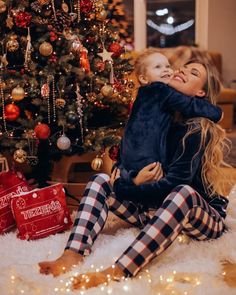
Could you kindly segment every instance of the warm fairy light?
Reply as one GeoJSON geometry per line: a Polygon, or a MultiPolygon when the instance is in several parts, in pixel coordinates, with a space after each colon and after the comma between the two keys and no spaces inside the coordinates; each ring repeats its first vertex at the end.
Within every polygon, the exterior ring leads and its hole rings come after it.
{"type": "Polygon", "coordinates": [[[173,282],[173,277],[169,277],[165,280],[169,283],[173,282]]]}
{"type": "Polygon", "coordinates": [[[54,287],[54,291],[57,292],[59,291],[59,288],[56,287],[55,289],[54,287]]]}
{"type": "Polygon", "coordinates": [[[200,279],[199,281],[198,279],[196,282],[196,285],[200,285],[201,283],[200,279]]]}
{"type": "Polygon", "coordinates": [[[107,293],[110,294],[112,293],[112,289],[111,288],[107,290],[107,293]]]}
{"type": "Polygon", "coordinates": [[[123,287],[124,291],[128,291],[129,290],[129,286],[128,285],[124,285],[123,287]]]}

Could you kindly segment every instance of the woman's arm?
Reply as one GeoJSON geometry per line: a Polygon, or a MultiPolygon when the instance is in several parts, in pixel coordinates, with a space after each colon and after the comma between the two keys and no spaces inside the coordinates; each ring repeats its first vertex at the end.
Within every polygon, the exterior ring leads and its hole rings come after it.
{"type": "MultiPolygon", "coordinates": [[[[158,206],[162,203],[165,198],[172,190],[175,186],[182,184],[191,184],[194,177],[201,164],[202,152],[201,150],[199,153],[199,149],[201,137],[201,133],[197,132],[187,137],[185,141],[185,148],[183,152],[183,147],[182,140],[179,141],[178,145],[171,164],[169,166],[165,176],[157,182],[153,183],[137,185],[128,184],[120,178],[116,179],[114,183],[114,190],[116,194],[121,198],[136,202],[145,204],[158,206]]],[[[169,144],[173,144],[171,141],[169,144]]]]}

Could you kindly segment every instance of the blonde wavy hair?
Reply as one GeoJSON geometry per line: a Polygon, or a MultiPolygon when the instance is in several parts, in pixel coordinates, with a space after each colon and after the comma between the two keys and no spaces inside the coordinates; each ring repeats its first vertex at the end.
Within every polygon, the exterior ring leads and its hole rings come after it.
{"type": "Polygon", "coordinates": [[[140,76],[138,75],[145,75],[146,73],[145,59],[151,55],[157,53],[162,54],[159,49],[150,47],[152,48],[150,48],[146,49],[141,52],[135,60],[134,65],[134,72],[137,78],[140,76]]]}
{"type": "MultiPolygon", "coordinates": [[[[201,175],[204,186],[210,197],[216,194],[224,195],[227,185],[233,182],[225,172],[223,168],[232,167],[224,161],[225,157],[229,152],[231,147],[231,143],[229,139],[227,139],[225,130],[219,125],[205,118],[194,118],[187,121],[188,130],[183,139],[183,146],[185,146],[185,141],[188,136],[196,132],[201,132],[201,139],[199,149],[197,153],[201,150],[205,150],[202,157],[202,170],[201,175]]],[[[205,99],[206,99],[213,104],[216,105],[216,99],[220,91],[220,82],[216,70],[210,65],[197,60],[192,60],[187,63],[197,63],[202,65],[205,67],[207,74],[207,79],[204,88],[206,94],[205,99]]]]}

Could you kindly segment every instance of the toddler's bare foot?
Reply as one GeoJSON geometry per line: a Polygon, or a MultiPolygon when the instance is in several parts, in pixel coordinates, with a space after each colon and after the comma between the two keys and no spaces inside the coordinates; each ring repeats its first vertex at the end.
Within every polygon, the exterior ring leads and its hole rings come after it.
{"type": "Polygon", "coordinates": [[[104,270],[105,271],[97,272],[90,272],[85,274],[81,274],[75,277],[74,278],[72,285],[72,289],[88,289],[93,287],[97,287],[98,285],[110,282],[111,280],[115,280],[116,281],[120,279],[124,276],[123,272],[116,266],[115,267],[111,267],[104,270]]]}
{"type": "Polygon", "coordinates": [[[57,259],[53,261],[44,261],[39,263],[40,271],[41,274],[51,274],[55,277],[61,274],[69,271],[74,266],[72,265],[77,265],[78,263],[83,261],[83,257],[82,255],[71,250],[65,250],[61,256],[57,259]]]}

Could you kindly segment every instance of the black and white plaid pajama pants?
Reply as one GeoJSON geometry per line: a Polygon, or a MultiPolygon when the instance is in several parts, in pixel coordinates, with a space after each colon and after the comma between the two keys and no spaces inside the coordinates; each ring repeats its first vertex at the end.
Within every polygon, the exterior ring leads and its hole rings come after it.
{"type": "Polygon", "coordinates": [[[115,263],[121,268],[126,276],[135,276],[139,270],[170,246],[170,245],[181,232],[195,239],[200,240],[216,239],[223,233],[224,227],[223,219],[215,209],[209,206],[207,202],[193,189],[187,185],[181,185],[177,187],[167,196],[162,205],[153,216],[149,216],[147,212],[140,212],[140,208],[132,202],[125,200],[119,200],[112,191],[112,188],[109,182],[109,176],[101,173],[93,176],[88,183],[78,209],[77,215],[66,248],[86,256],[91,252],[91,247],[104,226],[110,209],[115,215],[133,225],[141,228],[141,231],[133,242],[117,260],[115,263]]]}

